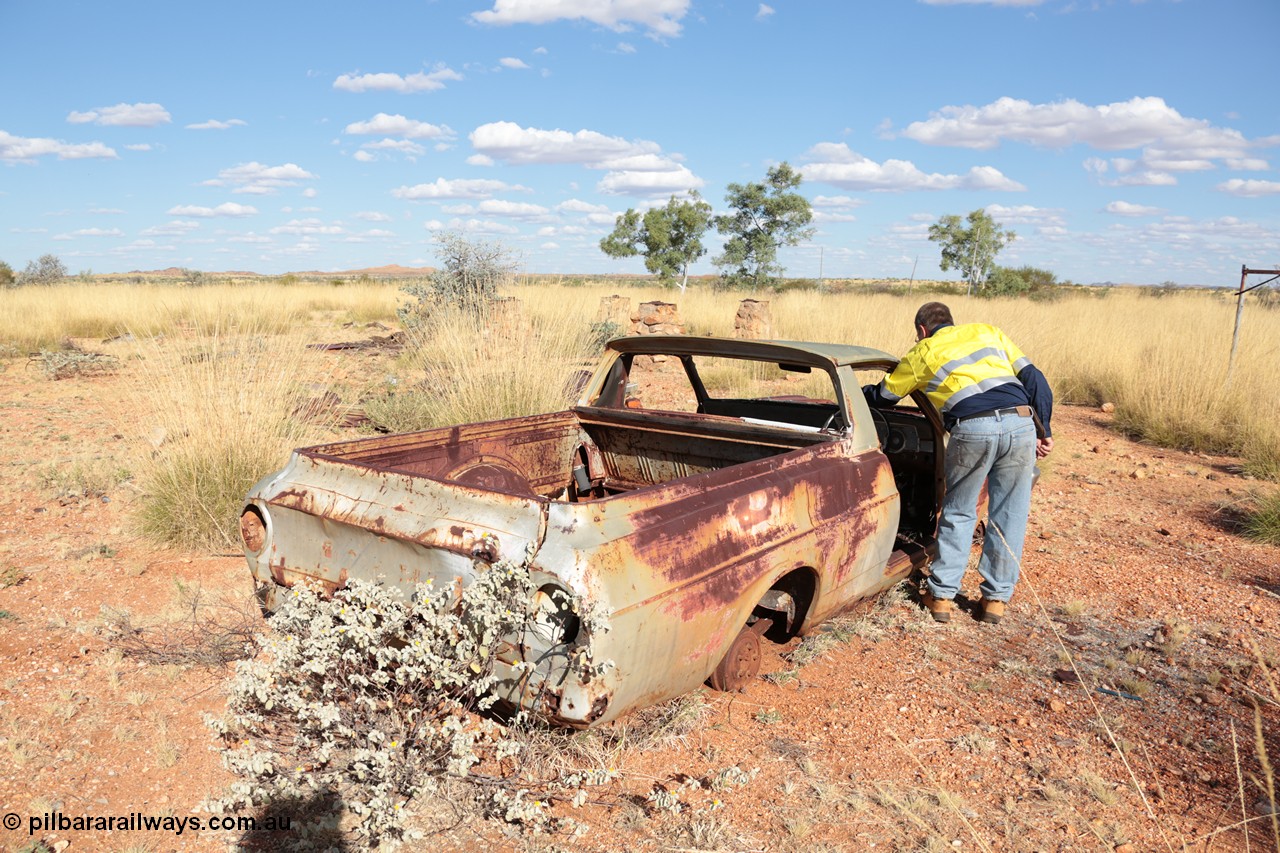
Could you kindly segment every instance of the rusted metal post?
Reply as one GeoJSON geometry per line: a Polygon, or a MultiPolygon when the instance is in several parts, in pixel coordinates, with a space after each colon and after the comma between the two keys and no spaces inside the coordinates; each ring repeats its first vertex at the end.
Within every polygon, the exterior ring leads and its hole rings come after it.
{"type": "Polygon", "coordinates": [[[1242,325],[1243,301],[1245,294],[1250,291],[1263,286],[1280,277],[1280,269],[1251,269],[1242,264],[1241,281],[1237,297],[1237,308],[1227,374],[1224,386],[1229,384],[1231,380],[1235,362],[1241,325],[1242,325]],[[1252,274],[1261,275],[1270,275],[1273,277],[1250,287],[1246,287],[1247,277],[1252,274]]]}
{"type": "Polygon", "coordinates": [[[1224,385],[1229,385],[1232,378],[1235,362],[1242,319],[1246,281],[1249,271],[1246,265],[1242,265],[1240,285],[1237,296],[1237,307],[1235,317],[1232,342],[1229,357],[1228,371],[1224,385]]]}

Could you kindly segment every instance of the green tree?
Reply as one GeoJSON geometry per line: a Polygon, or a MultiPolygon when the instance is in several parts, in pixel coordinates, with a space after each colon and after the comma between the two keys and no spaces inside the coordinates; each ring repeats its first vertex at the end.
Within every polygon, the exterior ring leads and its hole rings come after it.
{"type": "Polygon", "coordinates": [[[14,286],[15,282],[15,274],[11,266],[7,262],[0,261],[0,287],[6,288],[14,286]]]}
{"type": "Polygon", "coordinates": [[[688,199],[678,199],[673,194],[665,207],[651,209],[642,216],[632,208],[617,217],[614,231],[600,241],[600,248],[607,255],[614,258],[632,257],[639,254],[644,256],[646,269],[664,283],[671,283],[680,275],[678,286],[682,293],[687,288],[688,266],[707,252],[701,238],[710,226],[712,209],[695,191],[690,191],[688,199]]]}
{"type": "Polygon", "coordinates": [[[17,279],[17,285],[54,285],[68,276],[67,266],[55,255],[47,254],[42,256],[36,261],[30,261],[27,266],[17,279]]]}
{"type": "Polygon", "coordinates": [[[764,183],[730,184],[725,198],[732,212],[715,218],[714,222],[719,233],[729,235],[722,255],[712,261],[724,271],[725,278],[736,283],[750,282],[758,287],[773,275],[780,275],[783,270],[776,262],[779,247],[796,245],[812,236],[812,212],[809,201],[794,190],[802,183],[802,175],[784,162],[769,169],[764,183]]]}
{"type": "Polygon", "coordinates": [[[987,285],[988,271],[993,265],[995,257],[1005,246],[1016,238],[1015,232],[1006,230],[981,208],[970,212],[963,221],[958,215],[947,215],[929,227],[929,240],[941,244],[941,270],[946,271],[954,268],[960,271],[969,286],[970,292],[981,291],[987,285]]]}

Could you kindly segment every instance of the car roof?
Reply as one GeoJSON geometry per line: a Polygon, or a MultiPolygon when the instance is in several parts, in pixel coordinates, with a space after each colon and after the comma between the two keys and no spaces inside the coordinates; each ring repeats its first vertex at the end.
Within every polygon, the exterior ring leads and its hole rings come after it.
{"type": "Polygon", "coordinates": [[[616,338],[607,343],[608,348],[624,354],[702,355],[799,364],[824,367],[845,365],[875,367],[897,364],[898,358],[875,348],[834,343],[744,339],[703,336],[654,334],[656,335],[634,335],[616,338]]]}

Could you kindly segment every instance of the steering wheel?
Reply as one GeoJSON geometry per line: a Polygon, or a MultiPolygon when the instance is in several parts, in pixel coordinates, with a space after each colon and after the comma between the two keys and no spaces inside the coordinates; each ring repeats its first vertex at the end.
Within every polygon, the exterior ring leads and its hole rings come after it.
{"type": "Polygon", "coordinates": [[[843,424],[842,412],[840,408],[837,406],[824,422],[820,428],[822,432],[830,431],[838,420],[843,424]]]}
{"type": "Polygon", "coordinates": [[[874,407],[869,407],[870,414],[877,433],[878,441],[883,448],[888,441],[891,434],[891,428],[887,416],[881,411],[874,407]]]}

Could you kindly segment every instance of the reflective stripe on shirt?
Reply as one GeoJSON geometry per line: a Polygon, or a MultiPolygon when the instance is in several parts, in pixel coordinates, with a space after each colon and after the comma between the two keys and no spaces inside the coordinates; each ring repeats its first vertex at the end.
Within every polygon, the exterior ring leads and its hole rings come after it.
{"type": "Polygon", "coordinates": [[[1017,381],[1016,374],[1032,362],[999,328],[986,324],[973,323],[943,327],[916,344],[881,384],[880,392],[883,399],[896,401],[922,388],[940,412],[947,413],[955,405],[991,389],[1017,381]]]}

